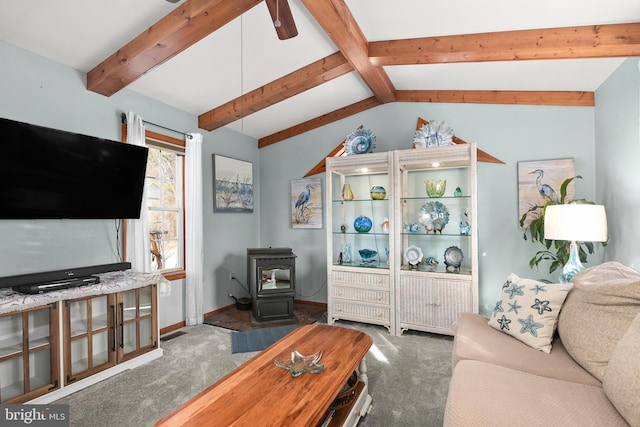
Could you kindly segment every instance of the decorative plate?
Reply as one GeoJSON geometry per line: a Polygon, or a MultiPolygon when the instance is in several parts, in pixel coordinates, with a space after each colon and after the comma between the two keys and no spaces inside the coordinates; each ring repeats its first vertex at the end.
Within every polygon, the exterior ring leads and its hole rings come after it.
{"type": "Polygon", "coordinates": [[[438,232],[442,233],[442,231],[449,221],[449,212],[446,206],[441,201],[433,201],[425,204],[420,208],[419,219],[420,224],[425,227],[427,233],[433,231],[435,235],[438,232]]]}
{"type": "Polygon", "coordinates": [[[416,265],[420,263],[423,257],[423,253],[420,247],[419,247],[413,245],[406,248],[404,254],[406,261],[411,265],[416,265]]]}
{"type": "Polygon", "coordinates": [[[427,148],[450,145],[453,145],[453,141],[454,131],[444,122],[433,121],[424,125],[414,133],[413,144],[414,148],[427,148]]]}
{"type": "Polygon", "coordinates": [[[363,154],[372,152],[375,147],[375,135],[368,129],[357,129],[350,134],[346,139],[344,144],[345,155],[363,154]]]}
{"type": "Polygon", "coordinates": [[[444,263],[449,271],[449,267],[451,267],[458,270],[460,266],[464,257],[461,249],[456,246],[451,246],[445,250],[444,255],[444,263]]]}

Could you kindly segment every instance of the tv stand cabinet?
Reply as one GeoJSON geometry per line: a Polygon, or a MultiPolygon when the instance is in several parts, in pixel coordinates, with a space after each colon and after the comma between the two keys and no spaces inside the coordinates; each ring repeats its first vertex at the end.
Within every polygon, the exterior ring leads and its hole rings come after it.
{"type": "Polygon", "coordinates": [[[162,356],[158,338],[159,332],[157,310],[157,284],[165,279],[162,275],[154,273],[134,273],[127,270],[100,274],[100,283],[86,286],[33,295],[18,293],[9,288],[0,289],[0,403],[49,403],[124,371],[141,365],[162,356]]]}

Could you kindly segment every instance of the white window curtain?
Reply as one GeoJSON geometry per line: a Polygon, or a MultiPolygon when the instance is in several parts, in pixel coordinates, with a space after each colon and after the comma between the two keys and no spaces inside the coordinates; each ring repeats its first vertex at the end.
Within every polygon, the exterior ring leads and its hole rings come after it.
{"type": "Polygon", "coordinates": [[[204,285],[203,262],[203,200],[202,167],[202,144],[203,138],[202,134],[187,134],[185,140],[186,144],[185,155],[186,165],[185,178],[186,246],[186,325],[195,325],[203,323],[203,291],[204,285]]]}
{"type": "MultiPolygon", "coordinates": [[[[132,271],[139,272],[151,272],[150,248],[150,244],[148,232],[148,221],[146,195],[147,191],[146,184],[143,193],[141,211],[139,219],[131,219],[127,220],[126,235],[126,255],[127,261],[132,263],[132,271]]],[[[146,146],[145,137],[145,129],[142,117],[137,114],[129,111],[126,115],[127,119],[127,143],[140,146],[146,146]]]]}

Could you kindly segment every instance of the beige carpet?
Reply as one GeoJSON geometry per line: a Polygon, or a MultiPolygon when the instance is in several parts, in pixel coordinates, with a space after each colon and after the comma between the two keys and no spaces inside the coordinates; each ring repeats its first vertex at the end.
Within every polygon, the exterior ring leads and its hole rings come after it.
{"type": "MultiPolygon", "coordinates": [[[[70,427],[150,427],[163,416],[258,353],[256,352],[231,354],[230,330],[206,325],[183,327],[175,337],[162,343],[165,353],[163,357],[110,378],[55,402],[70,404],[70,427]]],[[[360,421],[357,427],[441,427],[451,371],[452,337],[411,331],[400,337],[389,335],[385,327],[340,321],[336,325],[358,329],[369,334],[374,339],[374,346],[367,356],[370,393],[373,399],[371,412],[360,421]]]]}

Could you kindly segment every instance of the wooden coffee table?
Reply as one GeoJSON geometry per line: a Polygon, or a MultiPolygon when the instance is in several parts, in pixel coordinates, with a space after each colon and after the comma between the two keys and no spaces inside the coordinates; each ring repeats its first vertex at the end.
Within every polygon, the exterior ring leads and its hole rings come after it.
{"type": "Polygon", "coordinates": [[[358,368],[360,382],[357,388],[360,393],[351,403],[351,407],[344,408],[334,414],[330,425],[355,425],[360,417],[364,416],[370,408],[371,398],[368,394],[366,367],[364,358],[373,342],[370,336],[357,330],[335,326],[315,324],[299,327],[158,421],[155,426],[195,426],[200,427],[208,425],[225,426],[315,426],[323,424],[330,406],[353,372],[358,368]],[[323,351],[320,363],[324,363],[324,371],[317,374],[305,373],[295,379],[288,371],[277,367],[272,361],[275,357],[294,348],[306,355],[323,351]]]}

